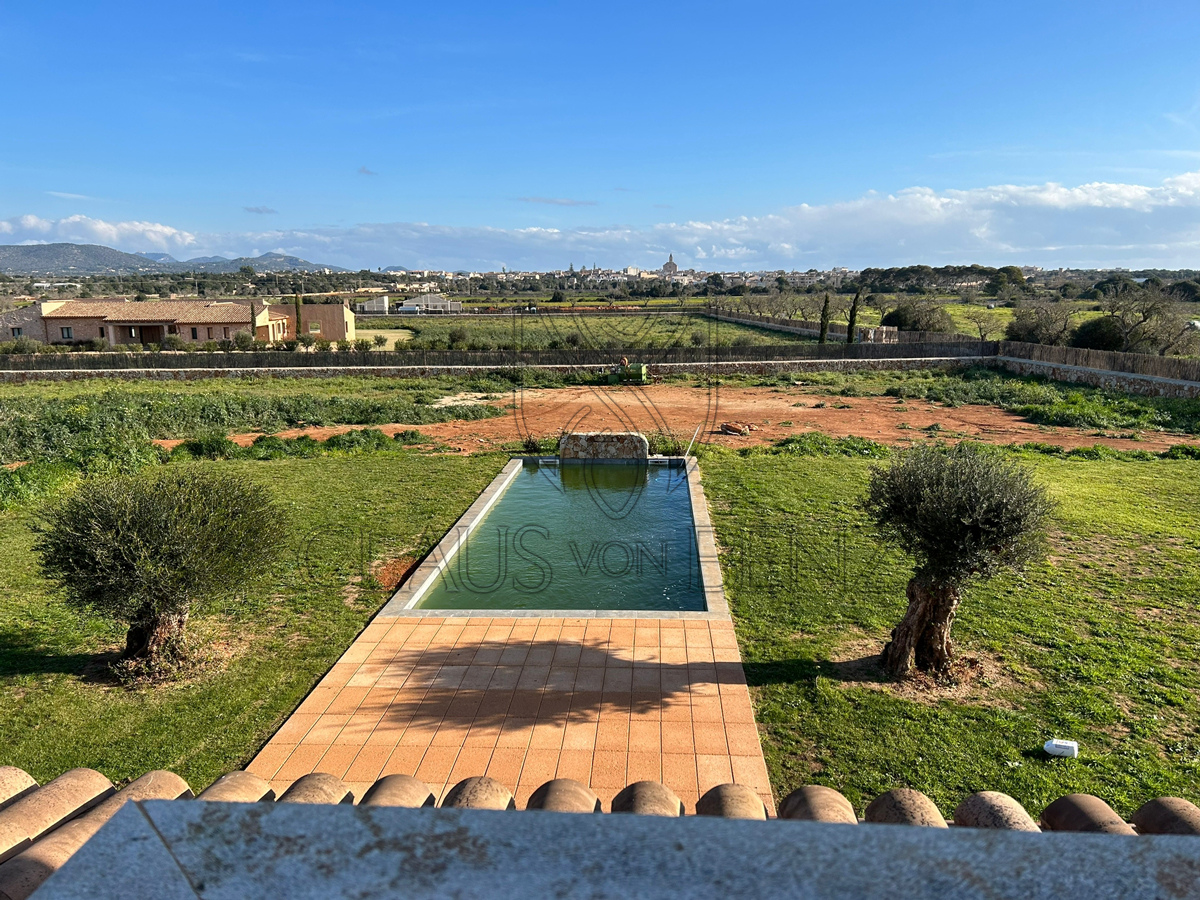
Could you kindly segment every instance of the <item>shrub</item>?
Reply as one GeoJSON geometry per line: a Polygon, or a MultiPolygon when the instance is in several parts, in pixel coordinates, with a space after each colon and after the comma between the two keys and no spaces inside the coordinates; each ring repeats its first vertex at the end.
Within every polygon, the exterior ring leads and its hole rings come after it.
{"type": "Polygon", "coordinates": [[[235,341],[228,339],[223,339],[218,342],[218,347],[221,352],[231,352],[237,348],[235,341]]]}
{"type": "Polygon", "coordinates": [[[1109,316],[1103,316],[1086,321],[1079,326],[1073,331],[1069,344],[1073,347],[1097,350],[1112,351],[1121,351],[1124,346],[1124,338],[1119,325],[1115,319],[1109,316]]]}
{"type": "MultiPolygon", "coordinates": [[[[312,340],[304,345],[314,347],[315,351],[321,353],[329,353],[333,345],[331,340],[323,338],[315,338],[311,335],[306,335],[312,340]]],[[[305,341],[301,338],[302,343],[305,341]]]]}
{"type": "Polygon", "coordinates": [[[188,440],[179,445],[179,450],[194,458],[217,460],[229,458],[237,453],[239,447],[223,433],[216,431],[207,431],[188,440]]]}
{"type": "Polygon", "coordinates": [[[964,443],[950,449],[921,446],[902,452],[890,466],[873,469],[862,506],[873,519],[881,537],[914,557],[917,566],[907,588],[908,608],[883,652],[883,662],[894,678],[904,676],[914,663],[923,671],[946,673],[954,655],[949,633],[965,585],[971,580],[990,577],[1005,567],[1017,567],[1039,555],[1051,506],[1046,491],[1035,483],[1029,470],[995,450],[964,443]]]}
{"type": "Polygon", "coordinates": [[[379,349],[383,349],[387,347],[388,341],[387,337],[382,334],[376,334],[373,338],[373,346],[379,349]]]}
{"type": "Polygon", "coordinates": [[[242,351],[246,351],[250,350],[254,347],[255,341],[254,335],[248,330],[240,330],[235,333],[233,340],[235,348],[242,351]]]}
{"type": "Polygon", "coordinates": [[[95,352],[107,352],[111,350],[112,346],[106,338],[97,338],[88,342],[86,346],[88,351],[95,352]]]}
{"type": "Polygon", "coordinates": [[[299,335],[297,339],[300,345],[306,348],[311,348],[316,344],[317,338],[311,333],[306,332],[299,335]]]}
{"type": "Polygon", "coordinates": [[[810,432],[802,434],[790,436],[777,442],[772,452],[804,456],[833,456],[837,455],[866,458],[884,458],[890,455],[890,450],[887,446],[865,438],[853,436],[835,439],[819,432],[810,432]]]}
{"type": "Polygon", "coordinates": [[[392,442],[380,429],[367,428],[354,430],[332,436],[325,441],[325,447],[329,450],[338,450],[348,452],[365,452],[383,449],[391,449],[392,442]]]}
{"type": "Polygon", "coordinates": [[[1175,460],[1182,459],[1200,460],[1200,446],[1194,445],[1180,444],[1172,447],[1162,453],[1162,458],[1175,460]]]}
{"type": "Polygon", "coordinates": [[[894,327],[906,331],[921,331],[947,333],[955,331],[953,321],[948,313],[937,303],[906,300],[882,318],[881,325],[894,327]]]}
{"type": "Polygon", "coordinates": [[[355,339],[353,345],[355,350],[362,355],[368,354],[371,350],[372,345],[371,341],[365,338],[355,339]]]}
{"type": "Polygon", "coordinates": [[[204,352],[211,353],[217,352],[220,348],[218,343],[213,340],[208,340],[201,345],[201,348],[204,352]]]}
{"type": "Polygon", "coordinates": [[[396,433],[393,437],[393,440],[404,445],[408,445],[425,443],[429,441],[421,432],[415,429],[407,429],[396,433]]]}
{"type": "Polygon", "coordinates": [[[165,350],[176,351],[180,351],[186,349],[186,343],[180,334],[169,334],[164,337],[162,346],[165,350]]]}
{"type": "Polygon", "coordinates": [[[448,339],[451,345],[458,344],[465,344],[468,340],[469,334],[466,328],[462,327],[453,327],[448,334],[448,339]]]}
{"type": "Polygon", "coordinates": [[[191,466],[156,469],[147,474],[93,480],[47,510],[33,526],[42,575],[58,583],[70,604],[128,624],[124,656],[138,671],[153,676],[170,673],[187,659],[185,625],[195,605],[233,596],[270,571],[285,542],[283,511],[263,488],[242,477],[191,466]]]}

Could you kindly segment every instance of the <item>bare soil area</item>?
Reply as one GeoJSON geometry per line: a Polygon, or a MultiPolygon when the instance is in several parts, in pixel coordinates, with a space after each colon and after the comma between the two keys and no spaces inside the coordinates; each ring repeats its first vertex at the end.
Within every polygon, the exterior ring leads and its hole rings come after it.
{"type": "MultiPolygon", "coordinates": [[[[505,416],[483,420],[450,422],[418,427],[423,434],[462,453],[489,448],[531,437],[546,438],[567,431],[631,430],[672,433],[686,443],[699,428],[698,442],[737,448],[770,443],[794,434],[817,430],[834,437],[858,436],[898,446],[926,439],[932,434],[949,442],[966,438],[998,444],[1038,441],[1070,448],[1100,444],[1119,449],[1163,450],[1179,443],[1195,442],[1196,437],[1147,431],[1132,436],[1100,435],[1090,430],[1040,426],[992,406],[944,407],[925,400],[900,400],[890,397],[842,398],[817,393],[808,388],[699,388],[677,385],[583,386],[522,391],[489,402],[510,408],[505,416]],[[721,425],[727,422],[755,426],[746,436],[722,433],[721,425]]],[[[302,427],[279,432],[285,438],[308,435],[319,441],[362,426],[302,427]]],[[[414,427],[408,423],[376,426],[389,435],[414,427]]],[[[239,445],[248,446],[259,434],[231,435],[239,445]]],[[[456,402],[484,402],[485,395],[460,396],[456,402]]],[[[157,442],[170,449],[181,441],[166,440],[157,442]]]]}

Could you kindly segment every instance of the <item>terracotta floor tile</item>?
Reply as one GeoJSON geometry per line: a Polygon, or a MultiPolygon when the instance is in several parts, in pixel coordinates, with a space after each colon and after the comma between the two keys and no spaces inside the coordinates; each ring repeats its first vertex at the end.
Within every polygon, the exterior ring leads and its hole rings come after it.
{"type": "Polygon", "coordinates": [[[317,770],[316,765],[327,748],[319,746],[298,746],[282,765],[275,775],[272,780],[279,780],[288,784],[302,776],[317,770]]]}
{"type": "Polygon", "coordinates": [[[682,628],[676,629],[667,629],[665,628],[660,630],[659,641],[661,648],[685,648],[685,633],[682,628]]]}
{"type": "Polygon", "coordinates": [[[485,774],[504,784],[510,791],[514,791],[517,785],[524,760],[527,751],[523,748],[512,748],[498,747],[493,751],[485,774]]]}
{"type": "Polygon", "coordinates": [[[363,782],[372,783],[380,777],[381,773],[391,754],[390,749],[379,747],[368,747],[360,750],[353,760],[343,779],[348,782],[363,782]]]}
{"type": "Polygon", "coordinates": [[[277,743],[273,740],[256,756],[246,768],[246,770],[270,781],[294,750],[297,745],[288,743],[277,743]]]}
{"type": "Polygon", "coordinates": [[[347,687],[342,688],[326,710],[326,713],[335,714],[345,714],[352,713],[358,706],[368,693],[369,687],[347,687]]]}
{"type": "Polygon", "coordinates": [[[434,747],[462,747],[469,732],[469,723],[457,721],[445,721],[438,729],[430,743],[434,747]]]}
{"type": "Polygon", "coordinates": [[[577,669],[575,681],[574,690],[581,692],[598,692],[602,690],[605,676],[605,669],[597,667],[581,667],[577,669]]]}
{"type": "Polygon", "coordinates": [[[301,741],[302,744],[331,744],[349,719],[349,715],[334,715],[328,714],[320,716],[301,741]]]}
{"type": "Polygon", "coordinates": [[[500,722],[481,724],[478,720],[471,726],[463,744],[464,748],[494,748],[497,744],[502,727],[500,722]]]}
{"type": "Polygon", "coordinates": [[[575,751],[592,751],[595,747],[597,725],[595,721],[580,722],[571,720],[567,723],[564,730],[563,747],[564,753],[568,750],[575,751]]]}
{"type": "Polygon", "coordinates": [[[382,715],[360,716],[351,717],[334,739],[333,744],[348,744],[363,745],[374,731],[382,715]]]}
{"type": "Polygon", "coordinates": [[[626,751],[629,745],[630,725],[629,717],[616,714],[608,714],[602,713],[599,722],[596,739],[596,745],[597,751],[626,751]]]}
{"type": "Polygon", "coordinates": [[[593,758],[593,753],[589,750],[582,750],[564,749],[559,756],[555,778],[568,778],[577,781],[586,786],[590,780],[593,758]]]}
{"type": "Polygon", "coordinates": [[[571,712],[573,718],[581,717],[594,719],[598,718],[602,702],[602,695],[598,689],[594,691],[577,690],[571,694],[571,712]]]}
{"type": "Polygon", "coordinates": [[[415,775],[426,752],[425,748],[417,748],[400,746],[393,751],[386,761],[378,777],[382,777],[391,774],[415,775]]]}
{"type": "MultiPolygon", "coordinates": [[[[662,755],[663,783],[670,788],[683,799],[685,794],[695,795],[697,791],[697,774],[696,757],[692,754],[680,754],[666,753],[662,755]]],[[[691,807],[694,808],[694,800],[691,807]]]]}
{"type": "Polygon", "coordinates": [[[714,755],[698,754],[696,758],[698,774],[698,788],[701,795],[713,787],[730,783],[734,780],[729,756],[724,754],[714,755]]]}
{"type": "Polygon", "coordinates": [[[692,718],[694,722],[715,723],[724,723],[723,705],[719,697],[697,697],[692,700],[691,706],[692,712],[692,718]]]}
{"type": "Polygon", "coordinates": [[[429,785],[447,783],[455,761],[460,751],[460,746],[445,746],[443,747],[432,747],[425,753],[417,770],[415,776],[429,785]]]}
{"type": "Polygon", "coordinates": [[[695,794],[697,790],[696,783],[696,757],[691,754],[662,754],[662,783],[678,794],[681,800],[685,793],[695,794]]]}
{"type": "Polygon", "coordinates": [[[552,659],[552,666],[578,666],[582,652],[582,647],[576,643],[559,643],[555,649],[552,659]]]}
{"type": "Polygon", "coordinates": [[[542,719],[565,721],[570,710],[572,701],[572,697],[570,691],[559,691],[548,688],[541,695],[538,717],[542,719]]]}
{"type": "Polygon", "coordinates": [[[528,786],[530,794],[534,790],[555,777],[560,754],[557,749],[530,749],[526,755],[518,783],[518,788],[528,786]]]}
{"type": "Polygon", "coordinates": [[[720,697],[725,723],[749,724],[754,722],[753,708],[748,694],[744,690],[738,694],[728,694],[722,693],[720,697]]]}
{"type": "Polygon", "coordinates": [[[540,642],[531,646],[526,658],[525,665],[539,667],[543,666],[549,667],[553,662],[556,645],[553,643],[540,642]]]}
{"type": "Polygon", "coordinates": [[[477,649],[472,659],[472,665],[498,665],[503,655],[503,648],[498,646],[484,646],[477,649]]]}
{"type": "Polygon", "coordinates": [[[664,697],[660,707],[660,717],[663,722],[691,722],[691,705],[686,695],[678,696],[664,697]]]}
{"type": "Polygon", "coordinates": [[[522,669],[516,687],[518,691],[523,690],[531,691],[544,689],[548,681],[551,669],[550,665],[531,665],[527,663],[522,669]]]}
{"type": "Polygon", "coordinates": [[[487,690],[495,674],[496,667],[488,665],[469,665],[458,687],[459,690],[487,690]]]}
{"type": "Polygon", "coordinates": [[[512,748],[527,749],[530,741],[536,720],[532,718],[506,718],[503,723],[501,733],[497,742],[497,748],[512,748]]]}
{"type": "Polygon", "coordinates": [[[355,745],[344,745],[334,744],[318,762],[314,771],[325,772],[341,778],[345,775],[360,751],[360,747],[355,745]]]}
{"type": "Polygon", "coordinates": [[[456,783],[470,777],[485,776],[493,750],[489,748],[485,749],[479,748],[464,747],[459,754],[450,773],[449,782],[456,783]]]}
{"type": "Polygon", "coordinates": [[[729,755],[729,748],[723,723],[719,722],[693,722],[693,737],[695,748],[697,754],[711,754],[729,755]]]}
{"type": "Polygon", "coordinates": [[[529,653],[529,646],[522,644],[506,646],[503,650],[499,660],[499,664],[509,666],[523,666],[529,653]]]}
{"type": "Polygon", "coordinates": [[[565,724],[549,721],[537,720],[531,737],[530,749],[544,750],[551,749],[557,752],[563,748],[565,730],[565,724]]]}
{"type": "Polygon", "coordinates": [[[514,695],[513,691],[489,690],[481,694],[480,701],[476,716],[492,722],[508,714],[514,695]]]}
{"type": "Polygon", "coordinates": [[[488,690],[510,691],[515,689],[521,676],[522,668],[514,666],[497,666],[494,671],[492,679],[488,686],[488,690]]]}
{"type": "Polygon", "coordinates": [[[661,737],[661,725],[658,719],[648,720],[641,720],[632,716],[629,725],[629,735],[628,744],[630,751],[648,752],[658,755],[662,752],[661,737]]]}
{"type": "Polygon", "coordinates": [[[466,723],[471,722],[477,714],[482,704],[483,695],[478,692],[466,692],[456,694],[446,710],[445,719],[466,723]]]}
{"type": "Polygon", "coordinates": [[[632,677],[631,686],[633,691],[650,691],[657,692],[661,691],[660,667],[656,665],[648,665],[636,664],[632,670],[632,677]]]}
{"type": "Polygon", "coordinates": [[[588,784],[602,799],[606,810],[610,808],[611,798],[627,785],[626,777],[628,753],[621,751],[598,750],[593,755],[592,768],[588,784]]]}
{"type": "Polygon", "coordinates": [[[662,782],[662,758],[660,753],[633,750],[628,753],[627,772],[627,780],[629,784],[639,781],[649,781],[662,782]]]}
{"type": "Polygon", "coordinates": [[[613,692],[628,692],[632,691],[633,669],[629,668],[606,668],[602,690],[606,693],[613,692]]]}
{"type": "Polygon", "coordinates": [[[747,724],[725,723],[724,727],[728,742],[730,755],[752,756],[761,754],[761,743],[758,731],[754,724],[747,724]]]}
{"type": "Polygon", "coordinates": [[[666,754],[694,754],[694,747],[692,725],[691,721],[679,722],[664,719],[661,724],[662,746],[666,754]]]}
{"type": "Polygon", "coordinates": [[[295,713],[287,719],[273,737],[271,741],[278,741],[282,743],[299,743],[316,722],[319,716],[299,713],[295,713]]]}

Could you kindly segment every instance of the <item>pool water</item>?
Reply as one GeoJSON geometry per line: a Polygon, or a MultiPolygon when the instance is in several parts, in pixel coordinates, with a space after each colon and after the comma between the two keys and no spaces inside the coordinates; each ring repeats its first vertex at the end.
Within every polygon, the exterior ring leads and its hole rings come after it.
{"type": "Polygon", "coordinates": [[[539,465],[528,460],[417,603],[421,609],[706,610],[686,472],[682,466],[606,463],[539,465]]]}

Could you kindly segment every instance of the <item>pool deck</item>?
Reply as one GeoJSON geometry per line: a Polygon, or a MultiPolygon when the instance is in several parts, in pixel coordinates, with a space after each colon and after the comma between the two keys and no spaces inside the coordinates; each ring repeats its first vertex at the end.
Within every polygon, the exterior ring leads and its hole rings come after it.
{"type": "Polygon", "coordinates": [[[773,811],[770,787],[732,625],[728,620],[556,618],[376,618],[247,768],[281,789],[300,776],[318,770],[342,777],[359,796],[378,777],[396,772],[424,779],[439,797],[462,778],[485,773],[510,787],[522,808],[534,789],[553,777],[569,777],[591,786],[606,806],[623,786],[637,780],[659,780],[676,792],[691,812],[702,792],[731,780],[752,787],[773,811]]]}
{"type": "Polygon", "coordinates": [[[701,794],[719,784],[737,782],[755,790],[773,814],[774,804],[751,702],[722,585],[716,546],[695,460],[687,467],[700,573],[707,612],[458,611],[412,609],[419,595],[519,469],[521,461],[513,459],[246,768],[281,789],[309,772],[325,772],[343,778],[359,797],[379,776],[409,774],[426,782],[439,797],[463,778],[487,774],[512,790],[521,808],[535,789],[552,778],[572,778],[590,786],[607,810],[613,796],[629,783],[646,779],[665,783],[692,812],[701,794]]]}

